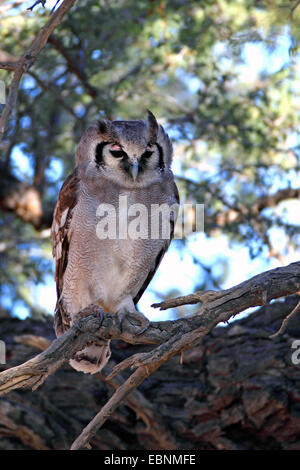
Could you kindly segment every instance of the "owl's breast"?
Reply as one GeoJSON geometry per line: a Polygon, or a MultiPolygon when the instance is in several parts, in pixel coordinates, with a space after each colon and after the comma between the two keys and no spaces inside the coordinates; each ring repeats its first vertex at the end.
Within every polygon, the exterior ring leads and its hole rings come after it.
{"type": "MultiPolygon", "coordinates": [[[[161,237],[161,225],[164,221],[169,224],[169,214],[159,215],[158,221],[153,219],[153,214],[149,205],[141,204],[139,200],[131,197],[126,200],[127,205],[125,211],[120,208],[120,203],[111,204],[107,203],[99,204],[93,199],[83,199],[77,206],[72,219],[69,259],[66,275],[66,285],[72,285],[70,292],[70,297],[74,296],[74,291],[80,289],[87,303],[98,302],[111,312],[119,303],[121,298],[126,296],[135,297],[148,276],[149,272],[154,268],[158,255],[166,245],[166,239],[161,237]]],[[[121,205],[125,202],[121,200],[121,205]]]]}

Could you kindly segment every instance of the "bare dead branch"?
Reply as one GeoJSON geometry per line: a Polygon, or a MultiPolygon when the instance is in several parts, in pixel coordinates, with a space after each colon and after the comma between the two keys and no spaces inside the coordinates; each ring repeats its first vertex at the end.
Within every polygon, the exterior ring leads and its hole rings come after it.
{"type": "Polygon", "coordinates": [[[43,352],[19,366],[8,369],[0,374],[0,395],[5,394],[16,388],[30,387],[34,390],[45,381],[45,379],[66,361],[68,361],[76,352],[84,347],[87,343],[91,341],[91,336],[93,332],[98,330],[100,326],[98,317],[92,315],[84,319],[84,332],[79,330],[73,326],[62,336],[52,342],[50,346],[43,352]]]}
{"type": "MultiPolygon", "coordinates": [[[[92,305],[81,311],[79,315],[79,329],[73,325],[64,335],[52,342],[48,348],[40,354],[22,365],[6,370],[0,374],[0,394],[5,394],[12,390],[26,386],[30,386],[34,389],[44,382],[47,376],[56,370],[63,362],[67,361],[95,337],[105,339],[120,339],[133,344],[159,344],[158,347],[149,352],[134,355],[114,367],[106,380],[111,381],[114,376],[127,367],[136,368],[135,372],[119,387],[111,398],[72,445],[72,449],[84,448],[99,428],[111,415],[123,400],[147,377],[173,356],[195,346],[203,336],[209,332],[220,322],[227,321],[233,316],[249,307],[267,304],[272,299],[295,293],[300,290],[300,261],[286,267],[274,269],[260,274],[232,288],[218,292],[210,291],[200,294],[203,305],[196,316],[172,321],[150,323],[148,328],[142,335],[136,335],[140,328],[139,316],[132,314],[127,314],[120,325],[119,317],[112,314],[105,314],[102,324],[97,314],[98,307],[92,305]]],[[[181,302],[186,302],[187,299],[182,298],[181,302]]]]}
{"type": "MultiPolygon", "coordinates": [[[[141,392],[135,389],[125,400],[126,405],[134,411],[138,417],[144,422],[145,426],[138,431],[141,433],[151,435],[154,441],[157,442],[161,449],[171,450],[178,449],[178,445],[175,441],[173,437],[165,426],[161,417],[155,407],[145,397],[141,392]]],[[[44,337],[30,334],[19,335],[14,337],[15,342],[30,346],[42,351],[46,350],[50,346],[51,342],[50,340],[44,337]]],[[[102,372],[95,375],[110,387],[116,390],[121,386],[124,380],[121,378],[117,377],[110,379],[102,372]]]]}
{"type": "Polygon", "coordinates": [[[0,62],[0,69],[3,69],[9,71],[15,71],[18,65],[18,61],[14,62],[0,62]]]}
{"type": "MultiPolygon", "coordinates": [[[[184,305],[200,303],[200,302],[205,303],[212,299],[216,300],[218,293],[221,297],[223,295],[219,292],[211,290],[207,290],[209,291],[197,292],[184,296],[180,296],[176,298],[166,300],[162,302],[150,305],[155,308],[159,308],[161,310],[165,310],[171,308],[173,308],[184,305]]],[[[225,291],[220,291],[223,292],[225,291]]]]}
{"type": "Polygon", "coordinates": [[[50,35],[53,31],[61,22],[63,18],[73,5],[76,0],[64,0],[60,6],[53,14],[50,19],[41,30],[31,45],[26,51],[23,56],[18,62],[14,70],[14,75],[11,84],[6,104],[0,118],[0,141],[1,141],[5,132],[9,118],[16,104],[20,81],[24,73],[32,66],[41,50],[44,48],[50,35]]]}
{"type": "Polygon", "coordinates": [[[300,308],[300,301],[299,301],[295,308],[290,313],[283,321],[281,326],[279,330],[277,332],[270,336],[270,338],[274,338],[282,334],[286,331],[288,325],[292,319],[293,318],[295,317],[298,312],[299,314],[300,308]]]}
{"type": "Polygon", "coordinates": [[[146,368],[140,367],[119,387],[110,399],[100,411],[86,427],[74,442],[71,447],[71,450],[77,450],[85,448],[90,448],[89,443],[92,438],[98,430],[113,413],[125,398],[139,385],[143,382],[145,378],[155,371],[160,365],[152,364],[146,368]]]}
{"type": "Polygon", "coordinates": [[[127,367],[150,367],[153,361],[166,360],[173,355],[196,346],[198,340],[210,331],[220,322],[228,321],[231,317],[248,308],[267,304],[270,300],[295,293],[300,290],[300,261],[286,267],[278,268],[262,273],[232,288],[218,292],[209,291],[206,299],[202,293],[203,306],[195,316],[174,321],[152,322],[143,334],[138,335],[140,327],[139,317],[132,313],[125,315],[121,326],[118,316],[111,314],[105,314],[102,325],[97,315],[98,307],[92,305],[81,311],[79,316],[83,317],[79,321],[80,330],[73,326],[62,336],[54,341],[47,350],[24,364],[5,371],[0,374],[0,394],[18,388],[26,386],[38,386],[64,362],[69,360],[72,356],[96,336],[100,339],[120,339],[131,344],[156,344],[161,345],[149,353],[133,356],[115,367],[110,375],[109,379],[127,367]]]}
{"type": "Polygon", "coordinates": [[[115,367],[113,371],[107,378],[110,379],[124,369],[128,367],[137,367],[137,369],[115,393],[74,442],[71,447],[71,450],[76,450],[84,448],[89,448],[89,443],[91,439],[97,431],[112,414],[124,398],[147,377],[161,366],[171,357],[180,352],[182,354],[184,350],[189,349],[197,344],[201,338],[214,328],[219,321],[226,321],[232,316],[232,312],[217,314],[211,310],[208,304],[215,304],[222,299],[221,305],[226,304],[226,296],[230,297],[229,302],[240,298],[238,291],[244,288],[251,282],[253,290],[258,294],[262,291],[262,304],[266,303],[268,296],[267,290],[269,286],[266,284],[263,289],[257,285],[257,281],[262,279],[263,274],[271,274],[271,270],[253,278],[230,290],[214,294],[210,291],[202,311],[204,322],[208,322],[206,326],[202,325],[195,330],[183,334],[180,332],[158,347],[149,353],[137,354],[127,359],[115,367]]]}

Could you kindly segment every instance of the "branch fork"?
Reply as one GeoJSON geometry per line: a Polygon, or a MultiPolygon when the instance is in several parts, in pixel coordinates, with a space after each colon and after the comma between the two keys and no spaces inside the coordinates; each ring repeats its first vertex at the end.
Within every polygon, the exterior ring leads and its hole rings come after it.
{"type": "MultiPolygon", "coordinates": [[[[65,362],[69,360],[89,342],[98,339],[122,340],[131,344],[148,344],[159,345],[151,351],[133,355],[114,367],[104,380],[108,382],[125,369],[130,368],[135,370],[124,383],[120,385],[110,399],[73,443],[71,450],[86,448],[97,431],[116,409],[136,388],[146,378],[173,356],[179,354],[182,360],[183,353],[194,346],[220,322],[228,321],[233,316],[250,307],[265,305],[269,300],[300,292],[300,261],[284,267],[271,270],[258,275],[234,287],[219,292],[209,291],[171,299],[155,305],[162,309],[185,304],[202,302],[202,306],[197,315],[172,321],[158,322],[149,322],[148,328],[141,333],[141,326],[135,314],[125,313],[120,322],[120,316],[108,313],[101,316],[98,305],[91,305],[81,311],[76,318],[78,325],[74,325],[60,337],[52,342],[46,350],[23,364],[0,373],[0,395],[21,387],[30,387],[34,390],[44,382],[46,378],[65,362]]],[[[284,321],[282,329],[299,310],[300,301],[296,308],[284,321]]]]}

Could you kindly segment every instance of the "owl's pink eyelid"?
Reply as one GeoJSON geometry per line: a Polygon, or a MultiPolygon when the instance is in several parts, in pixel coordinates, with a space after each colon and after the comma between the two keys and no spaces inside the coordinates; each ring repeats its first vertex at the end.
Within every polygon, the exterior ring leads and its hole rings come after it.
{"type": "Polygon", "coordinates": [[[118,144],[113,144],[112,146],[112,150],[122,150],[121,146],[118,144]]]}

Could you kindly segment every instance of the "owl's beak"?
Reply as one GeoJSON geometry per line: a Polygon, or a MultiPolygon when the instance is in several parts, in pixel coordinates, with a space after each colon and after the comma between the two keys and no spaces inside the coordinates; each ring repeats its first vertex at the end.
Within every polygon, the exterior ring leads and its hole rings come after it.
{"type": "Polygon", "coordinates": [[[139,170],[139,163],[136,161],[135,160],[132,164],[131,169],[131,174],[134,181],[136,180],[139,170]]]}

